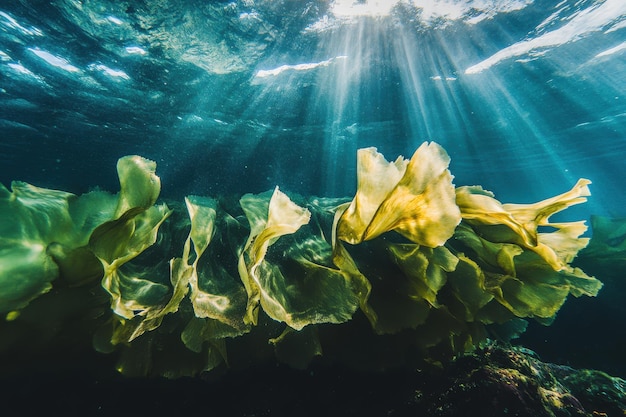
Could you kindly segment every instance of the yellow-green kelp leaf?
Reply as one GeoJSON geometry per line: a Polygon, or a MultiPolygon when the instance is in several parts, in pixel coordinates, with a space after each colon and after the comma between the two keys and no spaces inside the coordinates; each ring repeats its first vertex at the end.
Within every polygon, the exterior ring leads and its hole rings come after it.
{"type": "Polygon", "coordinates": [[[485,275],[483,271],[477,263],[463,254],[457,254],[458,262],[454,271],[448,274],[448,281],[455,296],[462,304],[464,307],[462,314],[457,315],[458,318],[467,322],[471,322],[475,320],[475,315],[494,298],[493,294],[487,291],[485,287],[485,275]]]}
{"type": "Polygon", "coordinates": [[[579,237],[587,229],[583,221],[568,223],[549,223],[550,215],[586,201],[586,197],[590,195],[588,187],[591,181],[584,179],[580,179],[571,190],[551,198],[532,204],[502,204],[494,198],[492,193],[486,191],[479,187],[459,187],[456,191],[456,200],[461,210],[463,219],[475,227],[480,227],[481,235],[493,242],[505,242],[514,243],[534,251],[546,260],[557,271],[569,268],[568,263],[575,257],[579,250],[586,246],[588,239],[579,237]],[[538,233],[538,226],[548,226],[558,230],[551,233],[538,233]]]}
{"type": "Polygon", "coordinates": [[[40,188],[23,182],[15,181],[11,184],[12,192],[0,184],[0,202],[3,215],[0,218],[0,228],[3,238],[8,236],[29,237],[33,240],[44,242],[53,241],[59,233],[59,229],[71,229],[71,219],[69,215],[69,208],[70,200],[76,198],[73,194],[62,191],[40,188]]]}
{"type": "Polygon", "coordinates": [[[340,239],[352,244],[356,244],[364,240],[364,233],[368,226],[372,222],[377,210],[401,179],[405,172],[409,161],[399,156],[394,162],[389,162],[373,147],[357,150],[357,190],[351,204],[345,209],[338,227],[338,234],[340,239]]]}
{"type": "Polygon", "coordinates": [[[523,253],[523,249],[518,245],[511,243],[495,243],[481,237],[466,223],[460,224],[455,233],[455,239],[462,242],[474,251],[472,258],[482,266],[485,270],[497,270],[512,276],[516,276],[514,257],[523,253]]]}
{"type": "Polygon", "coordinates": [[[48,246],[47,250],[59,267],[59,274],[60,282],[74,286],[87,284],[103,279],[103,268],[101,263],[88,246],[90,236],[98,226],[114,218],[118,197],[114,195],[103,191],[93,191],[70,199],[69,212],[72,224],[72,229],[64,229],[55,237],[55,241],[48,246]]]}
{"type": "Polygon", "coordinates": [[[526,251],[516,259],[518,271],[518,275],[524,279],[531,280],[541,277],[543,281],[554,285],[565,286],[569,287],[569,294],[578,297],[582,295],[591,296],[596,296],[603,285],[601,281],[584,273],[581,269],[572,267],[558,271],[551,270],[550,265],[545,262],[545,259],[534,252],[526,251]]]}
{"type": "Polygon", "coordinates": [[[117,328],[123,332],[114,333],[112,340],[113,344],[130,342],[146,332],[152,331],[160,326],[164,318],[168,314],[177,312],[180,304],[188,291],[188,284],[192,271],[180,258],[173,258],[169,264],[171,289],[163,284],[156,283],[150,280],[157,269],[144,270],[133,277],[120,275],[120,281],[127,285],[129,291],[122,291],[123,297],[128,297],[131,301],[127,305],[132,306],[137,315],[129,321],[121,319],[125,326],[117,328]],[[171,293],[168,301],[166,297],[171,293]]]}
{"type": "MultiPolygon", "coordinates": [[[[288,236],[284,236],[269,247],[263,260],[256,269],[255,279],[263,296],[260,300],[261,305],[266,313],[275,320],[284,322],[293,329],[300,330],[309,325],[327,323],[342,323],[351,319],[356,309],[360,307],[368,314],[367,299],[369,292],[369,282],[358,271],[348,254],[332,244],[333,232],[340,213],[339,207],[344,208],[339,200],[324,201],[315,199],[306,205],[315,213],[314,219],[288,236]],[[276,308],[269,313],[268,308],[276,308]]],[[[299,214],[301,209],[293,208],[299,214]]]]}
{"type": "Polygon", "coordinates": [[[128,271],[124,271],[123,266],[156,242],[159,227],[171,213],[166,205],[159,205],[146,210],[139,208],[131,209],[118,219],[106,223],[97,228],[92,235],[89,246],[103,264],[105,274],[102,283],[103,288],[111,295],[111,307],[116,314],[126,319],[130,319],[137,315],[145,315],[150,308],[155,308],[155,302],[160,306],[161,300],[155,294],[163,294],[163,285],[153,282],[150,278],[150,271],[142,268],[132,268],[128,271]]]}
{"type": "MultiPolygon", "coordinates": [[[[265,292],[261,281],[259,269],[264,271],[263,276],[267,273],[268,266],[262,266],[268,247],[281,236],[295,232],[303,225],[309,222],[310,212],[306,209],[298,206],[276,187],[268,203],[262,202],[257,206],[249,204],[252,200],[243,198],[239,201],[250,223],[251,230],[250,237],[240,258],[240,265],[245,264],[241,278],[248,293],[248,306],[246,312],[246,322],[256,324],[258,312],[257,308],[260,303],[266,313],[275,320],[288,321],[289,313],[280,301],[281,294],[272,294],[265,292]],[[266,222],[255,214],[262,213],[267,204],[266,222]]],[[[243,269],[240,267],[240,275],[243,269]]]]}
{"type": "Polygon", "coordinates": [[[211,317],[213,310],[213,306],[220,303],[215,301],[210,293],[201,292],[198,286],[198,277],[197,266],[200,259],[208,247],[215,231],[216,207],[216,201],[212,199],[193,196],[185,197],[185,202],[191,222],[191,228],[189,236],[185,243],[182,260],[185,264],[189,264],[190,258],[191,243],[193,243],[194,258],[191,267],[191,273],[189,281],[191,288],[191,294],[190,296],[196,317],[211,317]]]}
{"type": "Polygon", "coordinates": [[[35,298],[49,290],[52,282],[60,276],[66,284],[79,285],[102,277],[102,269],[98,261],[85,246],[92,231],[100,223],[110,219],[113,213],[115,197],[101,192],[94,192],[78,197],[70,193],[42,188],[21,182],[12,182],[12,193],[0,184],[0,313],[22,308],[35,298]],[[95,210],[91,203],[97,203],[95,210]]]}
{"type": "Polygon", "coordinates": [[[309,324],[332,323],[337,324],[350,320],[360,303],[358,288],[354,284],[353,275],[332,265],[333,253],[331,245],[320,236],[307,230],[303,230],[285,240],[285,246],[277,244],[276,253],[282,258],[280,264],[265,260],[258,268],[258,276],[263,290],[272,295],[275,300],[283,306],[284,314],[279,319],[298,331],[309,324]]]}
{"type": "MultiPolygon", "coordinates": [[[[230,260],[235,263],[237,259],[236,254],[228,253],[230,248],[218,247],[214,244],[209,246],[216,233],[219,237],[229,229],[217,230],[216,226],[217,206],[217,200],[201,197],[191,196],[186,198],[186,205],[191,221],[191,231],[184,250],[183,258],[187,264],[190,258],[194,260],[191,265],[192,273],[189,280],[191,290],[190,297],[196,317],[211,319],[205,322],[208,329],[219,325],[210,321],[215,320],[223,327],[230,327],[229,337],[246,333],[250,329],[243,321],[247,305],[247,293],[240,280],[232,276],[220,262],[230,260]],[[189,254],[189,241],[193,242],[193,259],[189,254]]],[[[229,222],[233,219],[227,214],[223,213],[224,222],[229,222]]],[[[226,336],[213,335],[215,339],[222,338],[226,336]]]]}
{"type": "Polygon", "coordinates": [[[0,184],[0,314],[25,307],[30,301],[51,289],[51,282],[58,277],[58,268],[46,251],[48,243],[53,241],[56,227],[70,227],[71,222],[68,213],[69,199],[74,196],[68,193],[40,188],[21,182],[12,182],[12,192],[0,184]]]}
{"type": "MultiPolygon", "coordinates": [[[[111,296],[111,306],[114,312],[122,318],[129,319],[139,315],[152,321],[163,309],[163,293],[168,291],[167,287],[150,279],[151,271],[140,268],[132,268],[132,264],[122,267],[156,242],[159,227],[172,213],[165,204],[154,206],[160,190],[160,179],[155,175],[156,164],[139,156],[127,156],[120,159],[117,166],[121,188],[116,209],[116,218],[100,225],[93,232],[89,240],[89,247],[102,263],[104,270],[102,286],[111,296]]],[[[139,327],[133,338],[145,330],[139,327]]],[[[148,328],[154,326],[145,324],[148,328]]]]}
{"type": "Polygon", "coordinates": [[[588,187],[591,183],[590,180],[581,178],[577,182],[569,191],[533,204],[512,204],[510,203],[502,205],[503,209],[508,212],[521,224],[532,233],[536,232],[537,226],[550,224],[549,219],[552,214],[559,212],[571,206],[582,203],[587,201],[587,197],[591,195],[588,187]]]}
{"type": "Polygon", "coordinates": [[[488,273],[486,276],[486,287],[494,296],[497,301],[519,317],[530,317],[549,318],[553,317],[563,304],[569,292],[569,286],[565,285],[553,284],[539,280],[532,282],[508,275],[494,274],[488,273]]]}
{"type": "Polygon", "coordinates": [[[357,192],[350,206],[346,209],[339,222],[337,234],[340,239],[352,244],[372,239],[390,230],[395,230],[413,242],[424,246],[435,247],[443,245],[452,235],[461,218],[459,209],[455,201],[455,193],[451,175],[448,169],[450,159],[445,151],[438,144],[425,142],[416,151],[409,162],[399,158],[393,163],[388,162],[373,148],[358,151],[357,192]]]}
{"type": "Polygon", "coordinates": [[[342,272],[343,276],[347,279],[352,290],[357,298],[359,306],[374,328],[376,327],[378,316],[369,303],[369,299],[372,288],[370,281],[362,274],[354,260],[340,241],[336,241],[332,254],[332,260],[334,265],[342,272]]]}
{"type": "Polygon", "coordinates": [[[354,260],[344,246],[341,240],[337,239],[337,232],[338,224],[348,206],[349,208],[350,203],[343,203],[330,210],[333,215],[333,220],[331,228],[331,244],[333,249],[332,258],[333,264],[343,272],[350,282],[354,292],[358,298],[360,308],[368,319],[373,328],[376,328],[378,318],[376,313],[372,308],[368,301],[372,290],[372,286],[369,280],[362,274],[354,260]]]}
{"type": "MultiPolygon", "coordinates": [[[[299,229],[310,221],[310,211],[298,206],[289,200],[287,196],[275,190],[269,203],[257,197],[247,196],[241,200],[241,204],[250,221],[252,232],[258,234],[240,258],[246,260],[246,275],[249,280],[247,287],[253,289],[249,294],[249,317],[254,305],[255,296],[266,314],[275,320],[284,322],[292,328],[299,330],[310,324],[323,323],[340,323],[350,320],[354,312],[360,306],[362,289],[358,279],[352,272],[336,268],[333,264],[333,248],[317,221],[303,229],[299,229]],[[280,259],[279,264],[267,259],[268,249],[280,259]],[[267,206],[265,228],[258,227],[263,221],[261,215],[267,206]],[[294,236],[284,237],[277,244],[277,238],[286,234],[294,236]]],[[[334,216],[333,210],[320,215],[334,216]]],[[[267,192],[262,195],[267,199],[267,192]]]]}
{"type": "Polygon", "coordinates": [[[537,242],[536,234],[528,230],[521,224],[513,218],[512,214],[506,211],[501,203],[497,200],[492,192],[485,190],[480,186],[462,186],[455,189],[456,197],[456,202],[460,209],[462,218],[472,224],[495,225],[505,225],[518,235],[527,246],[535,246],[537,242]]]}
{"type": "Polygon", "coordinates": [[[117,218],[129,210],[140,207],[146,209],[154,205],[160,193],[161,184],[160,179],[156,174],[156,162],[144,158],[136,155],[121,157],[117,164],[117,171],[120,183],[120,192],[116,212],[117,218]]]}
{"type": "Polygon", "coordinates": [[[458,262],[458,258],[451,253],[448,249],[442,246],[434,248],[423,247],[413,244],[389,244],[389,251],[394,261],[407,277],[410,281],[410,288],[408,296],[417,300],[426,300],[432,307],[438,307],[437,294],[447,281],[447,273],[454,271],[458,262]]]}
{"type": "Polygon", "coordinates": [[[270,199],[272,198],[274,191],[270,190],[263,193],[257,194],[246,194],[241,197],[239,203],[244,212],[249,224],[250,232],[246,241],[243,246],[238,259],[238,273],[247,293],[248,297],[246,312],[244,319],[244,323],[256,325],[258,321],[258,312],[260,296],[258,287],[249,275],[248,266],[252,261],[248,252],[253,242],[256,238],[266,226],[268,215],[270,199]]]}
{"type": "MultiPolygon", "coordinates": [[[[387,237],[381,237],[355,246],[348,246],[345,250],[354,264],[354,271],[362,275],[368,282],[367,302],[364,311],[370,322],[374,331],[379,334],[395,334],[408,329],[413,329],[425,323],[433,307],[429,301],[418,293],[424,289],[424,296],[433,299],[421,285],[426,278],[417,271],[411,271],[409,265],[414,262],[416,265],[419,261],[409,261],[405,264],[408,274],[400,266],[404,261],[397,262],[396,256],[391,254],[390,246],[397,245],[390,242],[387,237]]],[[[424,266],[423,271],[429,267],[424,266]]]]}
{"type": "Polygon", "coordinates": [[[535,251],[548,260],[551,265],[558,264],[562,265],[562,269],[570,269],[569,265],[583,248],[587,246],[590,240],[589,238],[580,238],[586,232],[587,228],[585,221],[577,221],[579,222],[550,223],[549,226],[555,229],[552,233],[538,233],[538,245],[543,251],[535,251]],[[550,248],[549,252],[544,248],[550,248]]]}
{"type": "Polygon", "coordinates": [[[410,161],[402,178],[380,206],[365,232],[364,240],[369,240],[389,230],[395,230],[413,242],[428,247],[435,247],[443,245],[453,234],[456,227],[461,220],[460,211],[455,201],[455,193],[452,181],[453,177],[448,169],[450,158],[442,147],[433,142],[429,143],[425,142],[416,151],[410,161]]]}
{"type": "Polygon", "coordinates": [[[45,246],[38,242],[31,242],[25,241],[10,243],[5,239],[0,238],[0,313],[6,313],[23,308],[31,301],[40,295],[49,291],[52,287],[51,282],[58,277],[58,266],[46,252],[45,246]]]}
{"type": "MultiPolygon", "coordinates": [[[[534,251],[508,243],[493,243],[480,236],[467,224],[460,224],[455,235],[455,242],[461,242],[474,253],[470,256],[484,272],[484,289],[493,295],[494,299],[518,317],[533,317],[541,319],[548,319],[553,317],[565,301],[568,294],[579,295],[596,295],[602,284],[594,278],[586,276],[583,272],[577,269],[569,268],[557,271],[541,256],[534,251]]],[[[491,317],[494,322],[498,321],[496,317],[491,317]]]]}
{"type": "MultiPolygon", "coordinates": [[[[300,330],[306,325],[318,323],[338,323],[348,321],[359,305],[359,299],[353,288],[351,276],[332,266],[333,251],[331,244],[324,239],[321,231],[303,231],[302,237],[298,234],[289,239],[287,246],[277,248],[283,260],[281,267],[267,260],[266,256],[269,246],[275,243],[277,238],[286,234],[292,234],[309,222],[310,216],[309,210],[297,206],[285,195],[276,189],[269,203],[266,227],[259,232],[253,243],[242,256],[247,258],[246,270],[251,281],[249,287],[256,287],[257,291],[249,293],[249,311],[256,293],[262,309],[273,319],[284,322],[294,329],[300,330]]],[[[255,211],[244,207],[246,214],[255,211]]],[[[242,206],[251,200],[242,200],[242,206]]]]}

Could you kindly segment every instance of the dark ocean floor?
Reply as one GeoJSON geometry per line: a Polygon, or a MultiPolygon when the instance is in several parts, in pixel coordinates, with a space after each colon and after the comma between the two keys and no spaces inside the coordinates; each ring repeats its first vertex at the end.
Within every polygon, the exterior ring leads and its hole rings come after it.
{"type": "Polygon", "coordinates": [[[212,373],[208,378],[128,378],[116,373],[111,358],[94,354],[97,358],[82,357],[37,363],[33,361],[19,374],[14,366],[11,375],[3,374],[0,384],[4,407],[21,416],[79,415],[124,416],[158,415],[270,416],[533,416],[626,416],[626,381],[599,371],[575,369],[543,362],[532,352],[523,348],[493,345],[457,359],[445,365],[429,365],[420,370],[391,371],[380,373],[362,373],[316,360],[306,371],[297,371],[282,365],[268,364],[240,371],[228,371],[220,375],[212,373]],[[98,359],[98,368],[93,367],[92,359],[98,359]]]}

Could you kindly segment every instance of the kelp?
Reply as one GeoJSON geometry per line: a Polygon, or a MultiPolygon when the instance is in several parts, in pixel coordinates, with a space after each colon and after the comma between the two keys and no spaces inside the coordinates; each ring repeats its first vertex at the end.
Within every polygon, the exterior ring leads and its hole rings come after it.
{"type": "MultiPolygon", "coordinates": [[[[259,303],[269,316],[277,320],[291,322],[290,312],[288,311],[285,288],[279,288],[284,280],[280,275],[280,272],[264,261],[269,246],[281,236],[294,233],[310,220],[310,212],[306,209],[298,206],[294,203],[283,193],[277,187],[272,193],[268,202],[263,197],[253,198],[248,195],[244,196],[240,202],[251,225],[251,232],[247,243],[240,257],[240,274],[245,287],[248,293],[248,305],[246,313],[246,320],[256,325],[259,303]]],[[[292,322],[296,328],[298,325],[292,322]]]]}
{"type": "Polygon", "coordinates": [[[450,160],[446,152],[437,143],[425,143],[416,150],[409,162],[400,157],[394,162],[388,162],[374,148],[360,149],[357,155],[357,191],[353,200],[340,219],[338,225],[338,238],[352,244],[372,239],[390,230],[395,230],[413,242],[425,246],[434,247],[443,245],[452,235],[461,218],[459,209],[455,202],[455,195],[452,176],[447,168],[450,160]]]}
{"type": "Polygon", "coordinates": [[[535,252],[542,257],[556,270],[566,269],[578,252],[588,244],[588,239],[579,237],[587,230],[584,221],[564,223],[549,223],[550,216],[571,206],[585,202],[590,193],[588,187],[591,181],[584,179],[580,179],[571,190],[560,195],[532,204],[502,204],[494,198],[493,194],[478,187],[459,187],[456,191],[456,200],[461,210],[462,217],[470,224],[481,228],[480,233],[489,235],[489,239],[495,242],[505,242],[516,243],[535,252]],[[538,228],[542,226],[556,228],[556,231],[548,233],[539,233],[538,228]]]}
{"type": "Polygon", "coordinates": [[[621,270],[623,266],[626,266],[626,218],[614,218],[602,216],[592,215],[591,220],[592,238],[588,246],[583,249],[580,256],[601,264],[608,269],[615,265],[615,270],[621,270]]]}
{"type": "Polygon", "coordinates": [[[307,208],[298,206],[276,188],[267,202],[268,195],[244,196],[240,202],[251,225],[253,243],[246,246],[240,257],[240,273],[248,292],[248,303],[247,318],[256,324],[257,303],[268,316],[287,325],[296,330],[301,330],[308,325],[327,323],[341,323],[349,321],[361,302],[359,277],[353,276],[353,271],[337,268],[333,263],[333,248],[318,225],[309,225],[311,213],[307,208]],[[280,253],[280,262],[272,261],[272,252],[280,253]],[[257,213],[262,213],[266,221],[258,221],[257,213]]]}
{"type": "MultiPolygon", "coordinates": [[[[216,259],[229,256],[234,262],[237,253],[226,253],[224,249],[205,254],[209,249],[209,245],[217,233],[219,238],[228,238],[221,235],[222,231],[217,231],[215,225],[217,218],[217,200],[199,197],[189,197],[185,199],[187,208],[191,221],[191,228],[182,259],[188,266],[190,259],[194,259],[190,266],[192,271],[189,281],[190,290],[190,300],[193,306],[194,314],[197,318],[214,320],[230,328],[229,333],[236,335],[248,331],[249,327],[243,320],[247,305],[247,299],[245,290],[238,278],[231,275],[216,259]],[[189,254],[189,241],[193,242],[193,258],[189,254]]],[[[223,221],[236,222],[228,213],[223,213],[223,221]]],[[[211,249],[218,246],[213,244],[211,249]]]]}
{"type": "MultiPolygon", "coordinates": [[[[166,204],[154,205],[160,192],[160,179],[155,175],[156,166],[154,162],[135,156],[121,158],[118,162],[117,169],[121,187],[113,220],[104,223],[95,229],[89,240],[89,247],[102,263],[104,271],[102,286],[111,295],[111,307],[114,313],[125,319],[142,318],[124,329],[124,336],[116,335],[115,340],[132,340],[145,331],[158,327],[163,308],[161,304],[169,289],[166,285],[150,279],[150,275],[154,273],[153,268],[134,268],[128,263],[156,242],[158,229],[171,213],[166,204]]],[[[176,288],[175,281],[180,273],[173,267],[171,280],[176,288]]]]}
{"type": "MultiPolygon", "coordinates": [[[[327,350],[338,358],[337,342],[362,352],[347,362],[380,366],[401,360],[412,361],[408,352],[436,360],[472,349],[491,337],[509,339],[524,331],[527,318],[550,324],[568,296],[595,296],[603,284],[570,264],[587,243],[585,222],[550,222],[551,215],[587,199],[590,181],[582,179],[569,191],[534,204],[508,204],[499,202],[493,193],[478,186],[453,186],[448,154],[437,143],[423,143],[409,160],[400,157],[391,163],[373,148],[358,150],[357,190],[352,200],[290,196],[278,189],[236,198],[185,197],[184,203],[159,203],[160,185],[155,163],[135,155],[118,160],[119,194],[95,191],[79,196],[14,181],[11,191],[0,186],[0,309],[19,326],[19,312],[54,287],[56,296],[75,287],[86,286],[93,295],[100,291],[109,303],[109,318],[94,322],[94,345],[102,352],[120,351],[119,371],[132,375],[157,374],[174,377],[260,360],[273,351],[278,359],[300,369],[327,350]],[[399,355],[393,361],[379,356],[386,351],[399,355]]],[[[604,242],[590,248],[601,248],[617,240],[620,249],[622,234],[597,227],[604,242]]]]}
{"type": "MultiPolygon", "coordinates": [[[[554,223],[548,222],[551,215],[573,205],[584,202],[590,194],[588,187],[590,181],[581,178],[570,191],[534,204],[503,204],[496,200],[493,194],[478,187],[461,187],[457,189],[457,199],[464,222],[457,228],[454,239],[451,243],[461,250],[469,250],[468,254],[484,272],[483,286],[496,301],[518,317],[534,317],[547,322],[551,321],[570,294],[577,297],[582,295],[595,296],[602,286],[601,282],[569,264],[580,250],[588,244],[589,239],[580,237],[586,230],[585,222],[554,223]],[[538,232],[541,226],[552,228],[552,232],[538,232]]],[[[494,320],[497,318],[482,313],[483,320],[494,320]]]]}
{"type": "Polygon", "coordinates": [[[52,282],[59,279],[66,285],[77,286],[89,283],[102,277],[102,267],[88,246],[90,236],[99,225],[114,218],[118,199],[112,195],[98,190],[79,196],[66,192],[41,188],[22,182],[16,181],[11,184],[12,192],[0,184],[0,264],[0,314],[26,307],[30,301],[47,292],[52,288],[52,282]]]}

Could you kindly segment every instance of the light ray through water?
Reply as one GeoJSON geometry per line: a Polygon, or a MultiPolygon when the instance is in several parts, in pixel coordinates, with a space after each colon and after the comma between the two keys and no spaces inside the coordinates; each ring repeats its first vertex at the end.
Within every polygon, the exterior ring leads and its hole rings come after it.
{"type": "MultiPolygon", "coordinates": [[[[522,195],[532,200],[571,186],[577,178],[589,172],[569,149],[581,137],[563,138],[563,121],[542,111],[543,102],[556,97],[563,109],[557,115],[572,111],[574,121],[592,113],[597,103],[568,88],[568,77],[560,68],[575,65],[578,46],[569,42],[597,32],[600,27],[614,28],[623,13],[622,7],[611,2],[580,11],[561,28],[547,33],[538,26],[536,33],[509,33],[506,23],[491,23],[489,30],[497,30],[507,41],[496,46],[496,53],[485,59],[483,50],[493,50],[493,45],[477,45],[474,39],[490,39],[490,33],[481,34],[472,24],[458,24],[453,31],[429,28],[429,33],[400,25],[391,12],[380,13],[379,8],[365,17],[364,7],[350,15],[342,9],[340,17],[350,17],[350,22],[332,30],[330,40],[318,44],[320,56],[347,55],[346,65],[331,68],[318,82],[326,95],[327,116],[323,149],[327,158],[325,192],[333,195],[346,187],[341,178],[351,151],[366,144],[357,127],[351,135],[345,135],[345,127],[362,121],[354,116],[379,99],[365,93],[366,80],[398,93],[392,100],[402,100],[406,111],[404,121],[399,113],[394,122],[404,124],[410,138],[395,138],[404,142],[402,153],[406,153],[424,140],[439,140],[452,154],[453,164],[461,168],[456,180],[461,184],[477,182],[490,183],[507,198],[522,195]],[[386,50],[385,65],[394,66],[388,72],[397,72],[399,86],[385,85],[383,80],[370,75],[382,73],[375,56],[386,50]],[[539,48],[559,48],[559,53],[552,54],[547,50],[540,56],[522,57],[539,48]],[[551,74],[552,78],[540,79],[540,71],[551,74]],[[564,83],[566,88],[554,88],[554,82],[564,83]],[[603,18],[602,25],[594,16],[603,18]]],[[[620,85],[608,86],[601,82],[589,86],[597,96],[620,95],[620,85]]],[[[606,202],[601,199],[592,207],[595,211],[606,202]]],[[[379,137],[381,143],[395,139],[379,137]]],[[[581,42],[581,49],[590,44],[581,42]]],[[[377,104],[388,105],[383,99],[377,104]]],[[[614,53],[621,52],[618,44],[614,53]]],[[[317,97],[321,101],[321,88],[317,97]]]]}

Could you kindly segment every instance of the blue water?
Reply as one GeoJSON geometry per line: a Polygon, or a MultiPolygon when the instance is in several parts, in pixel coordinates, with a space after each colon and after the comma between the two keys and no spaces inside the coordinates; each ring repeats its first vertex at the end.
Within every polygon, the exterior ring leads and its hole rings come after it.
{"type": "MultiPolygon", "coordinates": [[[[626,216],[626,2],[622,0],[513,0],[507,1],[471,0],[388,1],[396,6],[367,9],[369,2],[185,1],[122,2],[101,0],[15,1],[0,2],[0,183],[22,180],[43,187],[82,193],[96,186],[115,192],[118,186],[114,163],[123,155],[138,154],[157,161],[163,197],[177,199],[190,194],[214,196],[266,191],[278,184],[282,190],[305,195],[352,196],[356,186],[356,149],[375,145],[388,159],[410,155],[425,140],[435,140],[449,152],[455,185],[481,184],[504,202],[533,202],[566,191],[581,177],[592,179],[590,202],[567,211],[574,221],[594,215],[626,216]]],[[[607,326],[605,343],[624,346],[623,336],[611,335],[607,326]]],[[[584,301],[584,309],[603,308],[599,298],[584,301]]],[[[581,363],[612,368],[610,364],[577,358],[581,363]]],[[[575,320],[561,319],[569,331],[575,320]]]]}
{"type": "Polygon", "coordinates": [[[579,177],[591,178],[593,198],[586,208],[593,213],[625,215],[623,186],[626,121],[625,4],[621,1],[477,1],[460,3],[450,0],[425,2],[424,10],[402,1],[390,12],[354,8],[352,17],[339,6],[313,1],[290,4],[270,2],[150,2],[141,6],[123,1],[48,2],[12,1],[0,7],[1,114],[0,182],[19,180],[80,193],[96,185],[116,190],[114,167],[119,156],[136,153],[155,160],[164,183],[163,195],[177,197],[193,193],[207,194],[257,192],[276,186],[304,194],[347,196],[354,192],[356,149],[374,145],[389,158],[411,154],[423,140],[436,140],[450,153],[456,185],[481,184],[506,202],[534,201],[568,189],[579,177]]]}

